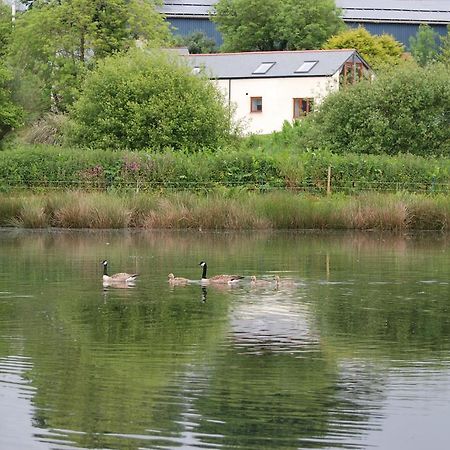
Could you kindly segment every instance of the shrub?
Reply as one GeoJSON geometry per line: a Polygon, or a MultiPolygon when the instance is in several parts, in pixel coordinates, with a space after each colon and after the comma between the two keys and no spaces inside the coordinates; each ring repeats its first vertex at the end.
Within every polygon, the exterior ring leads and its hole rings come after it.
{"type": "Polygon", "coordinates": [[[202,152],[190,154],[168,150],[157,153],[97,150],[78,150],[46,146],[31,146],[18,149],[0,152],[0,189],[8,190],[14,187],[25,188],[52,188],[92,190],[154,190],[164,188],[197,191],[212,191],[218,186],[234,186],[238,189],[254,189],[266,191],[277,188],[326,192],[328,166],[332,167],[332,191],[358,192],[365,190],[397,190],[439,192],[448,192],[450,179],[450,158],[427,158],[411,155],[400,155],[395,157],[384,155],[362,155],[354,154],[340,155],[325,151],[289,152],[280,151],[269,153],[265,150],[244,148],[240,150],[225,148],[216,152],[202,152]]]}
{"type": "Polygon", "coordinates": [[[8,87],[7,83],[10,79],[11,76],[9,72],[3,65],[2,61],[0,61],[0,140],[12,129],[21,125],[23,112],[20,107],[14,104],[11,99],[11,93],[8,87]]]}
{"type": "Polygon", "coordinates": [[[100,62],[96,70],[89,74],[84,85],[83,90],[71,113],[74,125],[70,135],[72,142],[79,145],[108,149],[126,149],[135,150],[147,148],[160,149],[167,147],[179,150],[183,148],[194,150],[206,147],[215,148],[225,141],[229,132],[229,115],[219,91],[206,79],[192,74],[190,69],[182,62],[181,57],[175,57],[162,53],[134,50],[125,55],[117,55],[100,62]]]}
{"type": "Polygon", "coordinates": [[[61,145],[63,142],[63,134],[67,119],[67,115],[48,113],[28,127],[24,132],[22,137],[25,142],[31,144],[38,144],[61,145]]]}
{"type": "Polygon", "coordinates": [[[384,34],[380,36],[371,35],[364,27],[359,27],[345,30],[329,38],[322,48],[327,49],[356,49],[367,62],[374,70],[389,65],[397,65],[402,61],[403,49],[403,45],[397,41],[390,35],[384,34]]]}
{"type": "Polygon", "coordinates": [[[317,148],[325,147],[337,153],[395,154],[408,153],[427,156],[440,154],[450,156],[450,73],[444,65],[437,64],[423,68],[408,64],[404,64],[391,71],[381,74],[372,82],[361,82],[354,86],[331,95],[326,98],[317,114],[310,119],[315,122],[309,143],[314,143],[317,148]]]}

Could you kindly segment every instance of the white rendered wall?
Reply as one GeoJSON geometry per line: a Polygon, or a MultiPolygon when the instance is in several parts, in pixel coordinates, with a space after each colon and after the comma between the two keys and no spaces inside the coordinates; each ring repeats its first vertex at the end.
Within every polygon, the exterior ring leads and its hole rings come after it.
{"type": "Polygon", "coordinates": [[[263,134],[281,130],[284,121],[293,122],[293,98],[314,98],[316,108],[327,94],[339,89],[339,73],[331,77],[309,77],[241,79],[223,80],[214,80],[224,94],[226,101],[230,101],[235,110],[234,115],[235,119],[244,123],[244,133],[263,134]],[[250,112],[251,97],[262,97],[262,112],[250,112]]]}

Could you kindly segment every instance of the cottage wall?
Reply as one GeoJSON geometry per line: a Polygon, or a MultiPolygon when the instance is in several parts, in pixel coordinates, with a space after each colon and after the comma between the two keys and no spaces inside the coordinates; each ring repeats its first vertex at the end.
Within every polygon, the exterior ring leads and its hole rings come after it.
{"type": "Polygon", "coordinates": [[[233,79],[229,80],[223,79],[214,81],[223,93],[226,101],[230,103],[235,109],[235,118],[244,124],[244,132],[248,134],[252,133],[263,134],[281,130],[284,121],[293,122],[293,98],[313,98],[316,109],[326,95],[339,89],[339,74],[337,73],[331,77],[310,77],[233,79]],[[251,97],[262,97],[262,112],[251,112],[251,97]]]}

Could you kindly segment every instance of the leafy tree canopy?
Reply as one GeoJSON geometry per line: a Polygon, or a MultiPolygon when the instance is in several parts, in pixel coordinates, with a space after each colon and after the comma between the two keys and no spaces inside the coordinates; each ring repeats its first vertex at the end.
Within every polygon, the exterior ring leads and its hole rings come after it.
{"type": "Polygon", "coordinates": [[[5,57],[8,51],[12,29],[11,10],[7,5],[0,1],[0,140],[11,129],[21,125],[22,113],[20,108],[13,103],[10,90],[10,81],[11,75],[5,64],[5,57]]]}
{"type": "Polygon", "coordinates": [[[0,0],[0,58],[3,58],[7,53],[9,43],[12,30],[12,26],[11,13],[10,9],[0,0]]]}
{"type": "Polygon", "coordinates": [[[283,0],[282,15],[280,18],[280,30],[288,50],[305,49],[318,49],[332,35],[336,33],[344,27],[343,22],[340,16],[340,11],[336,7],[334,0],[283,0]]]}
{"type": "Polygon", "coordinates": [[[207,36],[204,32],[198,31],[199,32],[194,32],[187,36],[178,38],[176,43],[180,45],[184,46],[188,48],[190,54],[199,54],[212,53],[217,50],[215,41],[207,36]]]}
{"type": "Polygon", "coordinates": [[[411,36],[409,41],[412,55],[419,65],[424,66],[429,63],[437,60],[439,51],[438,39],[439,35],[427,24],[421,24],[417,33],[416,36],[411,36]]]}
{"type": "Polygon", "coordinates": [[[216,24],[224,39],[222,50],[227,51],[258,51],[310,49],[320,48],[327,38],[336,33],[343,27],[343,23],[339,16],[339,12],[333,0],[220,0],[215,6],[215,14],[212,19],[216,24]]]}
{"type": "Polygon", "coordinates": [[[71,115],[73,121],[72,142],[79,145],[113,149],[124,148],[132,150],[149,148],[158,149],[166,147],[177,149],[185,148],[191,150],[203,147],[217,147],[229,134],[229,113],[223,105],[223,98],[209,81],[192,74],[192,69],[168,54],[135,49],[126,54],[113,56],[100,61],[96,69],[87,76],[80,98],[74,105],[71,115]]]}
{"type": "Polygon", "coordinates": [[[440,38],[441,42],[440,48],[440,52],[438,56],[438,60],[448,66],[450,66],[450,24],[447,28],[448,31],[446,35],[440,38]]]}
{"type": "Polygon", "coordinates": [[[21,108],[14,104],[11,99],[11,94],[8,88],[8,83],[10,75],[6,68],[0,63],[0,139],[2,139],[6,133],[12,129],[21,125],[22,119],[22,112],[21,108]]]}
{"type": "MultiPolygon", "coordinates": [[[[87,69],[93,67],[98,60],[113,53],[122,52],[135,45],[138,39],[142,44],[159,45],[169,39],[170,33],[164,19],[156,10],[152,0],[34,0],[31,8],[18,15],[12,36],[10,59],[18,79],[29,86],[39,85],[40,96],[47,101],[47,110],[50,106],[48,99],[52,98],[52,108],[64,112],[72,102],[87,69]]],[[[23,87],[18,85],[17,91],[23,87]]]]}
{"type": "Polygon", "coordinates": [[[403,50],[403,45],[397,41],[392,36],[385,34],[378,36],[372,35],[364,27],[359,27],[346,30],[329,38],[323,47],[324,49],[345,48],[349,48],[356,49],[374,70],[387,65],[391,66],[399,64],[402,60],[403,50]]]}

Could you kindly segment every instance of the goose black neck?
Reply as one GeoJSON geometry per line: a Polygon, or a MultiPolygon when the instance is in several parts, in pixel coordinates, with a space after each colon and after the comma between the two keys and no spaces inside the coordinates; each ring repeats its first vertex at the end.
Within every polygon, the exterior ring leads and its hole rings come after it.
{"type": "Polygon", "coordinates": [[[207,267],[206,262],[203,266],[202,279],[206,279],[207,269],[207,267]]]}
{"type": "Polygon", "coordinates": [[[107,275],[107,264],[104,264],[103,267],[103,274],[106,275],[107,275]]]}

